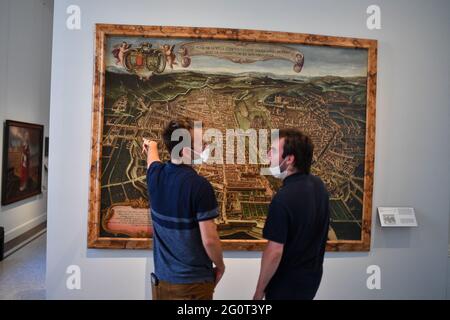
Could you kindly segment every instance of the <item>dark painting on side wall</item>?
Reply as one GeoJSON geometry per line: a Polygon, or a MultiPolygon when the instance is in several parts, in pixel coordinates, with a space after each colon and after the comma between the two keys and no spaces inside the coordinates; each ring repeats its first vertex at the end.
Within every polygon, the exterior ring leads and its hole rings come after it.
{"type": "Polygon", "coordinates": [[[7,205],[36,195],[41,193],[42,173],[43,137],[44,126],[40,125],[7,120],[4,126],[3,158],[2,177],[2,205],[7,205]]]}

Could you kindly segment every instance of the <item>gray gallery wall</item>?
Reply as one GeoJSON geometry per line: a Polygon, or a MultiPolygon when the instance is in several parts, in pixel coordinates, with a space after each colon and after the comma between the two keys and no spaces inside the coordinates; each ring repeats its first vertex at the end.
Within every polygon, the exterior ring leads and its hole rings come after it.
{"type": "MultiPolygon", "coordinates": [[[[44,135],[48,136],[50,100],[51,55],[53,8],[53,0],[0,0],[0,121],[1,125],[0,134],[0,140],[3,144],[3,124],[5,120],[12,120],[35,123],[44,125],[44,135]]],[[[45,191],[42,195],[35,196],[9,205],[0,207],[0,225],[5,227],[5,240],[8,241],[18,236],[46,220],[47,202],[47,196],[45,191]]],[[[46,186],[46,174],[44,173],[43,187],[46,186]]],[[[2,159],[3,148],[0,148],[0,159],[2,159]]]]}
{"type": "MultiPolygon", "coordinates": [[[[448,34],[450,5],[449,1],[376,1],[381,8],[382,30],[366,29],[366,9],[372,1],[190,1],[174,0],[167,4],[159,1],[133,0],[126,2],[115,0],[78,1],[63,0],[55,2],[54,21],[50,129],[51,145],[49,187],[47,267],[47,297],[52,298],[101,298],[146,299],[151,298],[148,277],[153,268],[151,251],[86,250],[89,175],[93,65],[93,30],[95,23],[110,23],[245,28],[379,39],[375,178],[373,204],[373,225],[372,250],[367,253],[327,253],[323,283],[318,295],[318,299],[439,298],[445,298],[448,248],[450,162],[449,137],[449,64],[450,46],[448,34]],[[416,209],[419,228],[381,229],[375,214],[377,206],[411,206],[416,209]],[[368,290],[366,286],[366,268],[373,263],[381,267],[381,290],[368,290]],[[81,7],[81,30],[66,29],[66,8],[74,3],[81,7]],[[66,285],[66,270],[69,265],[78,265],[81,269],[81,290],[67,290],[66,285]]],[[[226,252],[227,273],[216,291],[216,297],[224,299],[248,299],[252,297],[259,269],[260,253],[226,252]]]]}

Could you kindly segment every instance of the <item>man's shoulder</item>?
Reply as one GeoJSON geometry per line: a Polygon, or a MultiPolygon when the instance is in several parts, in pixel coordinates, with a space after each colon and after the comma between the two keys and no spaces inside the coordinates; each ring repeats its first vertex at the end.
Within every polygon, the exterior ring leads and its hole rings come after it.
{"type": "Polygon", "coordinates": [[[322,179],[318,176],[313,174],[308,174],[309,179],[315,183],[318,184],[323,184],[323,183],[322,179]]]}
{"type": "Polygon", "coordinates": [[[275,194],[272,199],[271,202],[271,206],[273,207],[277,207],[281,206],[283,207],[287,204],[291,202],[290,200],[292,199],[291,194],[287,188],[283,187],[281,187],[275,194]]]}
{"type": "Polygon", "coordinates": [[[290,198],[294,195],[298,194],[299,190],[310,190],[311,188],[315,188],[321,191],[326,192],[327,190],[325,184],[320,177],[310,174],[308,174],[305,179],[298,180],[297,183],[292,184],[281,187],[275,195],[273,199],[279,201],[286,200],[286,197],[290,198]]]}
{"type": "Polygon", "coordinates": [[[307,186],[312,184],[315,188],[324,189],[326,189],[325,184],[322,179],[318,176],[314,175],[310,173],[306,175],[306,179],[304,179],[300,180],[302,185],[307,186]]]}
{"type": "Polygon", "coordinates": [[[211,183],[204,177],[198,174],[196,171],[192,170],[193,172],[188,174],[188,178],[192,184],[194,186],[199,189],[209,188],[212,187],[211,183]]]}
{"type": "Polygon", "coordinates": [[[159,161],[154,161],[148,166],[146,174],[146,179],[149,190],[150,191],[154,190],[155,187],[159,180],[161,171],[165,164],[159,161]]]}
{"type": "Polygon", "coordinates": [[[194,168],[186,166],[184,166],[177,169],[177,179],[181,181],[186,185],[190,185],[192,188],[197,189],[201,189],[207,187],[212,187],[209,181],[204,177],[199,174],[198,173],[194,168]]]}
{"type": "Polygon", "coordinates": [[[205,184],[210,185],[210,183],[206,178],[202,176],[197,173],[195,173],[195,177],[196,181],[200,183],[201,184],[205,184]]]}
{"type": "Polygon", "coordinates": [[[322,179],[318,176],[310,174],[311,181],[313,181],[313,182],[321,191],[326,192],[327,192],[327,189],[325,184],[322,179]]]}
{"type": "Polygon", "coordinates": [[[160,161],[154,161],[148,166],[147,171],[147,173],[153,172],[155,169],[159,169],[165,166],[165,163],[164,163],[160,161]]]}

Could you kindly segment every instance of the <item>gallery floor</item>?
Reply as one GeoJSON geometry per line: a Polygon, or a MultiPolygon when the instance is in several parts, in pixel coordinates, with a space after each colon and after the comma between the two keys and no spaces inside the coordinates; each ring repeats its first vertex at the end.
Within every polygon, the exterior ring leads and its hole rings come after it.
{"type": "Polygon", "coordinates": [[[46,245],[46,232],[34,240],[0,262],[0,300],[41,300],[45,299],[46,245]]]}

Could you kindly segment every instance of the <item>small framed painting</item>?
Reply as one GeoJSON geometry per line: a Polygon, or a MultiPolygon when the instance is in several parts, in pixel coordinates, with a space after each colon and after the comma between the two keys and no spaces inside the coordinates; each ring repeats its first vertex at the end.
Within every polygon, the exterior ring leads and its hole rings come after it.
{"type": "Polygon", "coordinates": [[[3,158],[2,177],[2,205],[7,205],[36,195],[41,193],[42,173],[43,139],[44,126],[40,125],[7,120],[4,126],[3,158]]]}

